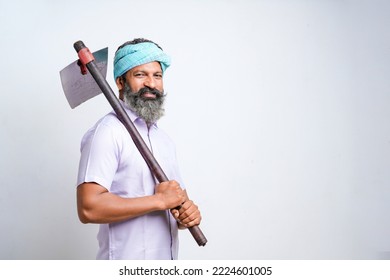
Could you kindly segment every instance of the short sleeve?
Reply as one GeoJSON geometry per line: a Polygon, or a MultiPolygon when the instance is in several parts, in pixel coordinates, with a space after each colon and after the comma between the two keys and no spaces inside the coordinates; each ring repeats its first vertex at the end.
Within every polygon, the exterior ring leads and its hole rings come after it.
{"type": "Polygon", "coordinates": [[[114,134],[115,132],[114,127],[106,122],[102,122],[86,133],[86,134],[83,138],[81,146],[81,153],[77,183],[79,185],[85,182],[94,182],[104,187],[109,191],[118,166],[120,156],[119,155],[119,146],[117,142],[117,139],[114,134]]]}

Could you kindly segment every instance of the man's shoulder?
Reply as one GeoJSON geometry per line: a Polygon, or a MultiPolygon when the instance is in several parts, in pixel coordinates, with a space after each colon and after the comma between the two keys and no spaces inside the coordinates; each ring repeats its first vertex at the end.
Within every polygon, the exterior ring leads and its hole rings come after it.
{"type": "Polygon", "coordinates": [[[123,133],[123,126],[117,117],[114,112],[112,112],[107,114],[97,121],[92,127],[87,130],[83,137],[82,142],[88,141],[97,136],[98,137],[106,137],[110,135],[117,135],[123,133]]]}
{"type": "Polygon", "coordinates": [[[110,112],[97,121],[97,122],[95,126],[102,125],[114,126],[114,127],[122,123],[120,121],[114,112],[110,112]]]}
{"type": "Polygon", "coordinates": [[[114,112],[110,112],[97,121],[94,126],[90,128],[90,130],[94,130],[104,128],[102,129],[110,130],[114,131],[123,126],[122,124],[114,112]]]}

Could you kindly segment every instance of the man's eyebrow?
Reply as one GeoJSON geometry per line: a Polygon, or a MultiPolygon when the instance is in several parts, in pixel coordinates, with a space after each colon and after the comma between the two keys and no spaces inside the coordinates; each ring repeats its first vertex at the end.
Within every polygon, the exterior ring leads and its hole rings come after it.
{"type": "Polygon", "coordinates": [[[141,70],[137,70],[132,73],[141,73],[139,72],[144,73],[149,73],[158,74],[158,73],[162,74],[164,72],[160,70],[154,71],[141,70]]]}

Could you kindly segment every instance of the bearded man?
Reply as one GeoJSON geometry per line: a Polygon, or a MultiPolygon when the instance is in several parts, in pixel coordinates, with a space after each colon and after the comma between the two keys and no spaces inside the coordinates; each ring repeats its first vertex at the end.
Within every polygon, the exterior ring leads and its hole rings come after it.
{"type": "Polygon", "coordinates": [[[178,228],[185,228],[200,225],[201,217],[198,207],[188,198],[179,170],[173,142],[157,125],[157,121],[164,113],[164,100],[163,75],[170,63],[170,59],[156,43],[145,39],[135,39],[120,46],[114,56],[114,76],[119,92],[119,97],[127,113],[167,176],[171,181],[158,184],[125,128],[112,111],[97,122],[84,136],[81,143],[81,154],[77,185],[77,203],[79,219],[84,223],[100,223],[98,235],[99,250],[96,259],[178,259],[178,228]],[[181,205],[180,210],[174,209],[181,205]]]}

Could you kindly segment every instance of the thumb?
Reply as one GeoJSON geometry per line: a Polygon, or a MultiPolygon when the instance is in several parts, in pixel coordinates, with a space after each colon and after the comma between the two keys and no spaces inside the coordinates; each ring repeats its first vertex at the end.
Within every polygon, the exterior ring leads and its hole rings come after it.
{"type": "Polygon", "coordinates": [[[179,211],[176,209],[172,209],[171,212],[174,218],[177,219],[179,218],[179,211]]]}

